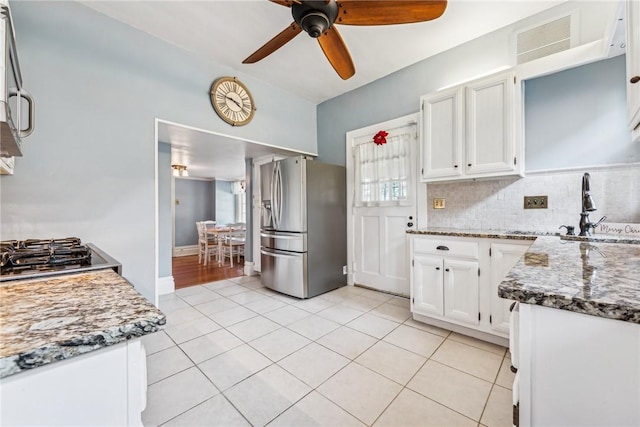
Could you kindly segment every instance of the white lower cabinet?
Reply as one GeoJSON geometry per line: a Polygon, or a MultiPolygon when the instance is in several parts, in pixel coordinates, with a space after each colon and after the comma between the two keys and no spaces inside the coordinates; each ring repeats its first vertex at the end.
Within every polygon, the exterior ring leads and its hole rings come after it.
{"type": "Polygon", "coordinates": [[[146,394],[147,390],[146,377],[145,351],[140,339],[133,339],[128,341],[13,375],[0,380],[0,426],[143,426],[141,414],[146,405],[146,394]]]}
{"type": "Polygon", "coordinates": [[[490,247],[491,279],[491,284],[490,288],[491,296],[491,315],[490,322],[492,330],[502,333],[509,334],[510,308],[514,301],[501,298],[498,295],[498,286],[527,250],[531,243],[529,242],[522,243],[492,243],[490,247]]]}
{"type": "Polygon", "coordinates": [[[456,320],[474,325],[478,325],[479,321],[478,317],[479,309],[479,279],[478,275],[479,267],[477,262],[466,261],[451,259],[446,259],[443,261],[444,269],[444,317],[456,320]]]}
{"type": "Polygon", "coordinates": [[[411,310],[416,319],[486,339],[495,336],[499,339],[495,341],[506,346],[506,339],[509,334],[509,308],[512,302],[498,297],[497,290],[500,283],[533,242],[532,240],[525,241],[422,235],[412,235],[410,248],[412,261],[411,276],[411,310]],[[469,333],[477,330],[480,334],[469,333]]]}

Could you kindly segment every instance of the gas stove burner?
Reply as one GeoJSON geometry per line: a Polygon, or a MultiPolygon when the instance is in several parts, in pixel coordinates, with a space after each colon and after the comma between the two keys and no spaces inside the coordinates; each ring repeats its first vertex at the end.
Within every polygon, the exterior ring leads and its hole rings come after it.
{"type": "Polygon", "coordinates": [[[82,245],[79,238],[72,237],[61,239],[31,239],[20,241],[16,240],[0,242],[0,275],[11,274],[27,270],[36,270],[45,271],[78,266],[91,265],[91,250],[88,246],[82,245]]]}

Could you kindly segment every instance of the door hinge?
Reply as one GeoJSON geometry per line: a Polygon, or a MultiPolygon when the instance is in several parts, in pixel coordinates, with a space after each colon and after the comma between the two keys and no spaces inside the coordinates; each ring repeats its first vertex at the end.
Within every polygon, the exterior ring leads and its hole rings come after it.
{"type": "Polygon", "coordinates": [[[518,158],[514,157],[514,165],[518,164],[517,163],[517,159],[518,158]]]}
{"type": "Polygon", "coordinates": [[[412,303],[415,303],[415,298],[412,297],[412,303]]]}
{"type": "Polygon", "coordinates": [[[424,174],[424,168],[421,169],[421,174],[424,174]]]}
{"type": "Polygon", "coordinates": [[[480,276],[480,268],[478,268],[478,276],[480,276]]]}
{"type": "Polygon", "coordinates": [[[490,315],[490,319],[489,320],[491,325],[492,323],[492,315],[490,315]]]}
{"type": "Polygon", "coordinates": [[[412,267],[415,266],[414,259],[412,259],[412,267]]]}
{"type": "Polygon", "coordinates": [[[490,247],[489,252],[489,256],[493,255],[492,254],[492,250],[490,247]]]}
{"type": "Polygon", "coordinates": [[[515,85],[516,83],[516,76],[514,76],[513,81],[515,85]]]}
{"type": "Polygon", "coordinates": [[[481,314],[479,311],[478,316],[478,321],[482,320],[481,319],[481,314]]]}
{"type": "Polygon", "coordinates": [[[424,101],[421,105],[421,110],[424,111],[424,101]]]}

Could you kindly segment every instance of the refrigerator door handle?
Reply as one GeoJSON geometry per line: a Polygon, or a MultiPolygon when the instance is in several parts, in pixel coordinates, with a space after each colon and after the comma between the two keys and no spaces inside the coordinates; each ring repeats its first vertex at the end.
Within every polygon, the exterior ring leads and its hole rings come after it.
{"type": "Polygon", "coordinates": [[[301,234],[297,233],[293,233],[287,234],[280,232],[267,232],[263,231],[262,233],[261,231],[260,237],[271,237],[279,239],[300,240],[304,237],[301,234]]]}
{"type": "Polygon", "coordinates": [[[275,197],[276,191],[276,184],[277,186],[276,180],[278,163],[276,162],[273,169],[272,173],[271,182],[271,192],[270,196],[271,204],[271,214],[274,228],[278,229],[277,222],[277,202],[275,197]]]}
{"type": "Polygon", "coordinates": [[[277,193],[278,201],[278,229],[280,225],[282,217],[283,188],[282,179],[281,165],[279,164],[278,164],[278,169],[277,176],[278,182],[278,195],[277,193]]]}
{"type": "Polygon", "coordinates": [[[281,258],[298,259],[302,258],[303,254],[286,254],[279,252],[270,251],[265,249],[261,249],[261,254],[268,256],[276,257],[281,258]]]}

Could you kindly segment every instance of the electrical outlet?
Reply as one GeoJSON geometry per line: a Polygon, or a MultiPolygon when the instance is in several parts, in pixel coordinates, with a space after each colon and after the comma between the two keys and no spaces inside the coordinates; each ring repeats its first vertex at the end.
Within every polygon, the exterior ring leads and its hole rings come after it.
{"type": "Polygon", "coordinates": [[[344,264],[342,272],[344,276],[345,275],[347,274],[347,266],[345,265],[344,264]]]}
{"type": "Polygon", "coordinates": [[[548,196],[544,195],[545,196],[524,196],[524,209],[548,209],[548,196]]]}
{"type": "Polygon", "coordinates": [[[436,209],[444,209],[445,207],[445,198],[434,198],[433,201],[433,208],[436,209]]]}

